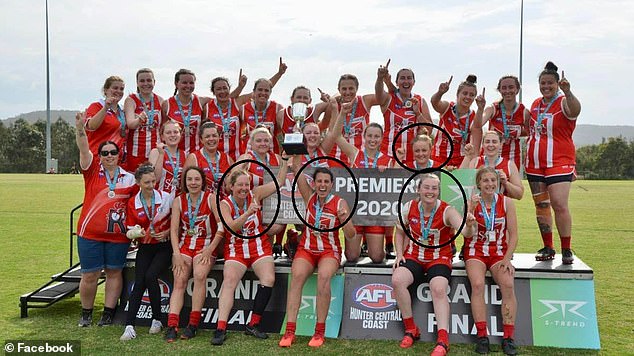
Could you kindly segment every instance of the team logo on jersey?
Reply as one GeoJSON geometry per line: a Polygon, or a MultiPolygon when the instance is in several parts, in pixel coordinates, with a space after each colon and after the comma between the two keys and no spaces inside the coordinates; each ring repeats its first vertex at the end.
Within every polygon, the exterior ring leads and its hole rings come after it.
{"type": "Polygon", "coordinates": [[[396,305],[396,301],[393,297],[393,288],[389,285],[377,283],[370,284],[367,284],[357,289],[354,294],[355,302],[365,307],[372,309],[384,309],[396,305]]]}

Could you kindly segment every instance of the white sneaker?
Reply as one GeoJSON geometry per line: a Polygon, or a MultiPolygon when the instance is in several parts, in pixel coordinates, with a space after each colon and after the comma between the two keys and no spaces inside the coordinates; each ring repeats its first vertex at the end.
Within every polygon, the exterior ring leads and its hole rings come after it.
{"type": "Polygon", "coordinates": [[[161,321],[154,319],[153,318],[151,326],[149,330],[149,334],[156,334],[160,333],[163,327],[161,321]]]}
{"type": "Polygon", "coordinates": [[[121,341],[125,341],[130,340],[136,338],[136,333],[133,325],[127,325],[123,333],[120,338],[121,341]]]}

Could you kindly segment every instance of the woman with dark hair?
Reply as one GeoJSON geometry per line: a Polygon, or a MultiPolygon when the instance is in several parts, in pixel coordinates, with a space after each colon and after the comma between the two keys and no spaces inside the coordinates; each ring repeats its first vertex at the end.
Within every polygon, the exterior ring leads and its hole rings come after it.
{"type": "Polygon", "coordinates": [[[150,152],[149,161],[153,166],[155,175],[157,179],[157,189],[170,193],[174,193],[175,196],[180,195],[181,181],[181,173],[185,164],[186,156],[183,150],[178,147],[181,139],[181,128],[177,122],[170,120],[163,123],[159,131],[161,140],[154,149],[150,152]]]}
{"type": "Polygon", "coordinates": [[[476,174],[476,187],[480,190],[480,195],[473,195],[468,205],[466,228],[463,232],[465,240],[464,250],[465,266],[471,287],[471,308],[478,338],[475,351],[481,354],[489,353],[489,341],[487,335],[487,323],[485,299],[485,274],[488,269],[494,280],[499,286],[502,297],[502,315],[503,331],[502,350],[507,355],[513,355],[517,353],[513,338],[517,305],[514,289],[514,268],[511,262],[518,240],[516,210],[512,199],[497,192],[499,181],[498,175],[495,169],[491,167],[481,167],[476,174]]]}
{"type": "MultiPolygon", "coordinates": [[[[212,79],[211,84],[211,90],[215,98],[200,98],[203,105],[203,117],[207,120],[213,122],[221,128],[221,134],[218,149],[226,154],[233,160],[245,152],[243,149],[241,140],[243,140],[242,134],[245,129],[244,124],[241,118],[240,109],[252,98],[253,93],[240,95],[247,82],[247,76],[242,74],[242,69],[240,69],[238,87],[230,92],[231,87],[227,78],[219,77],[212,79]]],[[[280,59],[280,65],[277,73],[269,79],[272,88],[285,72],[286,66],[280,59]]]]}
{"type": "Polygon", "coordinates": [[[319,124],[320,129],[324,130],[329,126],[325,120],[320,121],[319,119],[322,114],[327,112],[329,105],[329,101],[326,99],[327,95],[322,93],[321,97],[323,101],[315,105],[314,107],[310,105],[312,101],[310,89],[304,86],[297,86],[293,91],[290,99],[291,105],[277,113],[277,125],[280,129],[280,136],[277,141],[283,140],[283,135],[293,133],[295,132],[296,121],[293,115],[293,105],[297,103],[301,103],[306,105],[306,113],[300,129],[303,129],[304,123],[315,123],[319,124]]]}
{"type": "MultiPolygon", "coordinates": [[[[338,85],[339,96],[337,98],[337,110],[341,112],[343,104],[350,104],[351,108],[343,120],[343,124],[341,129],[343,139],[361,151],[363,145],[363,139],[366,128],[370,123],[370,111],[373,106],[379,105],[375,94],[357,95],[359,84],[358,78],[352,74],[344,74],[339,78],[338,85]]],[[[330,153],[331,156],[346,162],[348,159],[337,144],[330,153]]]]}
{"type": "Polygon", "coordinates": [[[156,334],[160,332],[163,326],[164,318],[161,309],[161,294],[158,279],[160,274],[169,267],[172,248],[168,240],[170,232],[171,206],[174,199],[174,194],[154,189],[156,182],[153,165],[143,163],[135,172],[136,183],[140,188],[140,192],[128,200],[126,212],[127,238],[136,239],[139,247],[136,254],[135,273],[135,283],[130,295],[125,329],[119,340],[125,341],[136,338],[135,323],[143,294],[147,287],[152,310],[152,321],[149,333],[156,334]]]}
{"type": "MultiPolygon", "coordinates": [[[[296,321],[301,299],[303,286],[310,275],[317,269],[316,327],[315,332],[308,345],[312,347],[319,347],[323,345],[325,336],[325,324],[331,299],[330,283],[341,262],[342,249],[338,230],[324,233],[323,229],[342,228],[347,245],[348,240],[355,238],[356,230],[350,219],[344,224],[351,212],[346,201],[336,195],[332,194],[334,179],[332,172],[326,167],[316,167],[313,174],[314,189],[309,185],[303,173],[297,179],[298,187],[306,206],[306,213],[305,218],[307,225],[292,263],[291,276],[286,309],[287,324],[285,333],[279,343],[279,347],[290,347],[295,338],[296,321]]],[[[294,156],[293,167],[299,167],[299,156],[294,156]]]]}
{"type": "Polygon", "coordinates": [[[178,123],[181,129],[182,137],[179,148],[188,154],[199,149],[200,145],[198,131],[199,127],[202,123],[202,106],[201,99],[194,93],[196,77],[192,71],[187,69],[181,69],[176,72],[174,81],[175,87],[174,95],[162,103],[162,118],[172,120],[178,123]]]}
{"type": "MultiPolygon", "coordinates": [[[[227,322],[233,305],[235,290],[248,268],[252,268],[260,283],[255,297],[250,321],[246,326],[245,333],[260,339],[265,339],[269,336],[258,328],[262,316],[272,294],[275,280],[275,269],[269,236],[253,237],[265,231],[265,225],[262,221],[261,205],[263,200],[277,191],[274,181],[251,188],[251,175],[247,170],[239,169],[231,172],[229,179],[230,194],[220,202],[220,212],[226,224],[233,231],[225,231],[223,282],[219,298],[219,312],[217,328],[211,340],[212,345],[222,345],[226,337],[227,322]]],[[[288,158],[282,158],[277,178],[278,182],[285,180],[288,169],[287,162],[288,158]]],[[[283,225],[275,224],[267,233],[271,235],[282,229],[283,225]]],[[[212,244],[212,248],[219,244],[221,236],[217,235],[212,244]]]]}
{"type": "Polygon", "coordinates": [[[125,159],[125,139],[127,130],[124,110],[118,104],[123,96],[125,85],[123,79],[118,76],[111,76],[106,79],[102,88],[104,99],[98,101],[91,104],[85,111],[85,130],[88,139],[90,151],[94,154],[99,154],[98,146],[105,141],[111,141],[122,151],[119,159],[123,162],[125,159]]]}
{"type": "Polygon", "coordinates": [[[147,161],[150,153],[160,141],[159,131],[162,124],[161,109],[163,99],[153,92],[155,81],[153,71],[147,68],[142,68],[136,72],[137,92],[129,95],[124,102],[124,108],[127,125],[130,131],[127,136],[126,149],[127,154],[126,159],[126,169],[130,171],[135,171],[140,164],[147,161]]]}
{"type": "Polygon", "coordinates": [[[438,90],[431,98],[432,107],[440,114],[439,126],[447,132],[451,137],[453,145],[447,136],[441,131],[437,132],[432,152],[432,159],[441,164],[449,159],[447,166],[455,167],[459,167],[465,155],[465,146],[470,142],[471,136],[471,130],[474,121],[477,117],[481,119],[484,109],[484,88],[482,95],[477,97],[477,89],[476,85],[477,77],[474,75],[470,75],[458,86],[456,102],[451,102],[443,101],[442,97],[449,89],[453,76],[446,82],[440,84],[438,90]],[[471,106],[475,99],[477,103],[477,112],[471,111],[471,106]],[[448,156],[453,146],[453,152],[451,157],[448,156]]]}
{"type": "Polygon", "coordinates": [[[396,83],[397,89],[391,93],[384,92],[384,82],[388,81],[389,73],[388,68],[390,59],[385,66],[379,66],[377,73],[377,78],[375,84],[375,97],[377,101],[381,106],[381,110],[384,118],[384,128],[385,132],[381,146],[381,151],[385,154],[391,157],[393,156],[393,145],[395,150],[402,148],[406,150],[407,157],[410,158],[412,154],[407,152],[407,145],[416,135],[416,129],[404,131],[399,137],[397,142],[395,140],[399,131],[408,125],[415,123],[432,123],[431,116],[426,101],[419,95],[412,92],[413,87],[415,83],[415,76],[413,70],[406,68],[401,69],[397,72],[396,79],[396,83]]]}
{"type": "Polygon", "coordinates": [[[453,251],[449,242],[462,225],[462,218],[455,208],[440,200],[440,178],[434,174],[425,174],[420,177],[418,185],[418,197],[406,203],[402,210],[404,214],[403,219],[405,226],[397,224],[395,243],[396,259],[393,266],[392,284],[394,288],[394,294],[404,322],[405,334],[400,344],[401,348],[410,348],[420,337],[420,331],[414,322],[411,304],[411,296],[408,288],[413,284],[418,285],[424,281],[428,281],[431,292],[433,307],[438,329],[437,343],[431,355],[436,356],[446,355],[449,349],[449,339],[448,335],[450,314],[450,309],[447,292],[451,278],[453,251]],[[427,245],[437,246],[448,243],[442,247],[438,248],[426,248],[415,243],[412,239],[427,245]],[[405,233],[404,228],[408,231],[410,237],[405,233]]]}
{"type": "Polygon", "coordinates": [[[573,140],[573,133],[576,126],[576,120],[581,110],[581,104],[571,91],[570,85],[563,72],[560,79],[557,66],[549,61],[539,76],[539,84],[542,97],[534,100],[530,111],[531,115],[527,125],[530,133],[527,145],[526,174],[536,208],[537,219],[544,246],[536,255],[536,261],[553,260],[555,253],[552,235],[552,224],[551,205],[555,216],[555,221],[561,242],[563,264],[573,264],[574,258],[571,247],[571,234],[572,220],[568,205],[571,182],[576,179],[575,163],[575,148],[573,140]],[[564,95],[559,92],[560,88],[564,95]]]}
{"type": "Polygon", "coordinates": [[[520,138],[527,136],[527,131],[524,126],[524,122],[530,117],[530,113],[523,104],[516,101],[521,88],[518,77],[507,75],[500,78],[498,82],[497,89],[502,98],[485,109],[481,121],[477,115],[472,128],[472,142],[476,149],[476,155],[480,150],[480,145],[483,131],[483,127],[488,121],[489,125],[489,129],[500,133],[502,138],[502,150],[500,156],[505,159],[514,163],[516,167],[520,167],[521,155],[521,149],[520,138]]]}
{"type": "Polygon", "coordinates": [[[195,152],[190,153],[186,160],[185,167],[195,166],[201,168],[205,174],[207,190],[214,194],[220,194],[221,198],[225,196],[222,187],[217,186],[225,171],[234,163],[232,159],[223,152],[218,150],[218,145],[221,135],[220,128],[215,124],[211,122],[206,122],[200,127],[199,134],[203,147],[195,152]]]}
{"type": "Polygon", "coordinates": [[[172,250],[173,248],[172,265],[174,284],[170,304],[168,319],[168,327],[164,337],[167,342],[174,342],[177,337],[180,315],[183,304],[184,295],[190,275],[193,275],[194,283],[192,295],[192,302],[188,325],[181,334],[180,339],[189,339],[196,336],[197,331],[205,298],[207,276],[216,260],[216,250],[212,249],[211,242],[214,234],[222,232],[222,228],[217,228],[217,216],[215,197],[205,189],[207,184],[202,168],[191,166],[186,168],[183,173],[182,189],[183,193],[175,199],[172,205],[172,213],[170,231],[172,250]]]}
{"type": "Polygon", "coordinates": [[[95,159],[95,154],[91,151],[84,127],[84,113],[77,113],[75,122],[76,130],[76,142],[80,152],[79,165],[84,178],[84,194],[83,205],[77,228],[77,244],[81,268],[81,278],[79,288],[82,310],[79,326],[86,327],[92,325],[92,313],[99,279],[103,270],[106,274],[104,312],[98,324],[100,326],[112,324],[112,320],[123,283],[121,273],[126,261],[129,242],[126,236],[125,217],[125,209],[128,199],[137,191],[134,176],[119,167],[120,147],[113,141],[103,141],[96,148],[99,159],[95,159]]]}

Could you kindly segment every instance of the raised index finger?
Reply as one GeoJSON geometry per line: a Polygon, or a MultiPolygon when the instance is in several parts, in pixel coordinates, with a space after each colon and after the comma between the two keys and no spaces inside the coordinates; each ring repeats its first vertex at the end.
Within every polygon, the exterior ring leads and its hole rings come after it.
{"type": "Polygon", "coordinates": [[[283,64],[282,58],[280,55],[279,59],[279,63],[280,65],[283,64]]]}
{"type": "Polygon", "coordinates": [[[483,98],[485,95],[485,89],[487,88],[483,87],[482,96],[483,98]]]}
{"type": "Polygon", "coordinates": [[[322,94],[323,95],[324,94],[322,90],[318,87],[319,88],[317,88],[321,95],[322,94]]]}
{"type": "Polygon", "coordinates": [[[453,75],[451,75],[449,81],[448,80],[447,84],[451,84],[453,77],[453,75]]]}
{"type": "Polygon", "coordinates": [[[391,61],[391,59],[388,59],[387,64],[386,62],[385,68],[389,68],[388,67],[391,61]]]}
{"type": "Polygon", "coordinates": [[[239,79],[242,75],[242,68],[240,68],[239,73],[239,79]]]}
{"type": "Polygon", "coordinates": [[[562,74],[561,78],[564,79],[565,77],[564,71],[562,69],[562,74]]]}

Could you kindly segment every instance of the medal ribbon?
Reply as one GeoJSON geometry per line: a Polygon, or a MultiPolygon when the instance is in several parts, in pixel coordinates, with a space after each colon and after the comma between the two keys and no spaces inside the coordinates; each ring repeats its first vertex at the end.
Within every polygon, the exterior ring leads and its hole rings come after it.
{"type": "MultiPolygon", "coordinates": [[[[461,134],[462,140],[462,145],[465,145],[467,140],[470,121],[470,117],[472,112],[470,109],[466,116],[464,130],[459,130],[461,134]]],[[[458,113],[457,106],[456,104],[452,109],[453,113],[456,118],[458,126],[460,126],[460,117],[458,113]]]]}
{"type": "Polygon", "coordinates": [[[206,151],[203,148],[202,152],[212,172],[214,179],[214,180],[218,180],[217,176],[219,173],[219,166],[220,154],[217,150],[215,157],[216,163],[215,167],[212,163],[206,151]]]}
{"type": "Polygon", "coordinates": [[[155,200],[154,191],[152,192],[151,201],[151,210],[148,210],[148,206],[146,201],[142,193],[139,193],[142,206],[147,217],[150,222],[150,230],[154,232],[154,221],[153,223],[155,208],[155,200]]]}
{"type": "MultiPolygon", "coordinates": [[[[238,207],[237,203],[232,195],[231,195],[229,196],[234,208],[235,213],[234,211],[233,219],[236,220],[241,216],[240,211],[238,207]]],[[[243,206],[243,210],[246,214],[247,208],[247,199],[245,199],[243,206]]],[[[247,234],[246,233],[243,223],[243,226],[241,230],[243,235],[247,234]]],[[[246,220],[245,223],[246,225],[246,220]]]]}
{"type": "MultiPolygon", "coordinates": [[[[315,213],[315,226],[316,228],[320,228],[320,222],[323,211],[323,206],[320,206],[318,197],[316,197],[316,201],[314,205],[315,213]]],[[[324,200],[324,205],[327,204],[327,203],[330,198],[332,194],[330,192],[324,200]]]]}
{"type": "Polygon", "coordinates": [[[142,93],[138,93],[138,96],[142,104],[143,111],[145,112],[148,118],[148,121],[147,126],[152,127],[154,123],[154,118],[155,106],[154,108],[155,103],[154,98],[152,93],[151,96],[151,108],[148,114],[146,104],[141,94],[142,93]]]}
{"type": "MultiPolygon", "coordinates": [[[[503,130],[504,138],[507,139],[510,137],[510,131],[508,127],[508,123],[506,113],[506,109],[504,103],[501,101],[499,105],[502,115],[503,130]]],[[[514,115],[518,108],[518,104],[516,102],[511,113],[508,118],[508,120],[512,120],[513,115],[514,115]]]]}
{"type": "Polygon", "coordinates": [[[364,164],[365,168],[376,168],[377,166],[378,159],[380,152],[378,149],[377,151],[374,158],[372,167],[369,167],[368,158],[368,156],[365,147],[363,148],[364,158],[364,164]]]}
{"type": "Polygon", "coordinates": [[[436,211],[437,203],[434,206],[431,212],[428,220],[426,224],[424,220],[424,215],[423,204],[421,201],[419,204],[419,209],[421,224],[421,234],[424,240],[426,241],[428,240],[429,232],[431,228],[436,211]]]}
{"type": "Polygon", "coordinates": [[[119,174],[120,174],[120,168],[117,166],[113,177],[110,177],[108,170],[102,167],[107,183],[109,187],[109,190],[114,192],[119,174]]]}
{"type": "Polygon", "coordinates": [[[195,221],[197,217],[202,200],[203,195],[204,195],[202,191],[199,196],[194,210],[192,212],[192,203],[190,194],[187,194],[188,207],[187,214],[189,222],[189,229],[194,231],[195,227],[195,221]]]}
{"type": "Polygon", "coordinates": [[[173,170],[173,181],[179,182],[178,181],[180,158],[180,153],[177,147],[176,149],[175,160],[169,151],[169,149],[165,149],[165,151],[168,157],[168,160],[173,170]]]}
{"type": "Polygon", "coordinates": [[[183,108],[182,104],[177,94],[175,97],[181,117],[186,128],[189,129],[192,114],[193,110],[193,95],[191,98],[189,106],[188,115],[186,116],[184,115],[183,108]]]}
{"type": "Polygon", "coordinates": [[[357,109],[358,102],[359,101],[355,98],[353,102],[352,110],[351,111],[349,120],[346,120],[346,118],[344,118],[344,131],[347,136],[350,134],[352,123],[352,121],[355,117],[357,109]]]}
{"type": "MultiPolygon", "coordinates": [[[[255,126],[256,128],[260,123],[258,115],[258,112],[255,101],[253,101],[254,114],[255,126]]],[[[263,111],[262,109],[262,117],[263,121],[264,121],[266,113],[270,104],[271,103],[267,100],[266,106],[265,107],[263,111]]]]}
{"type": "Polygon", "coordinates": [[[485,222],[485,226],[488,232],[489,231],[494,231],[495,216],[496,204],[497,196],[494,196],[494,197],[491,204],[491,214],[489,215],[485,204],[483,199],[480,199],[480,204],[482,209],[483,215],[485,222]]]}
{"type": "Polygon", "coordinates": [[[552,98],[554,99],[551,100],[543,111],[541,109],[542,105],[542,102],[540,101],[537,118],[537,127],[541,129],[543,119],[544,119],[545,114],[549,111],[554,102],[559,98],[560,94],[558,92],[557,95],[552,98]]]}
{"type": "Polygon", "coordinates": [[[227,117],[225,118],[222,110],[216,98],[214,101],[219,113],[219,115],[221,119],[223,127],[225,133],[228,133],[229,131],[231,120],[232,103],[230,99],[229,101],[227,113],[227,117]]]}

